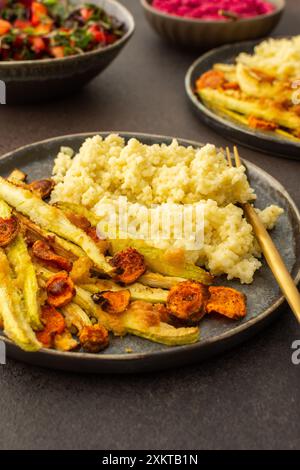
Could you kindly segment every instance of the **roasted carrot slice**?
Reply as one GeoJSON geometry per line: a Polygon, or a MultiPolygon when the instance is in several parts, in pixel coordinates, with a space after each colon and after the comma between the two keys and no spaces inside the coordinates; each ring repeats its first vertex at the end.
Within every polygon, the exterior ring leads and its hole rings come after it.
{"type": "Polygon", "coordinates": [[[49,348],[53,346],[54,342],[55,335],[59,335],[63,333],[66,326],[65,321],[63,315],[56,310],[56,309],[49,305],[44,305],[41,310],[41,320],[45,327],[44,329],[36,333],[36,338],[37,336],[38,341],[42,343],[44,347],[49,348]]]}
{"type": "Polygon", "coordinates": [[[225,77],[223,72],[215,70],[210,70],[202,75],[196,82],[196,89],[199,90],[206,88],[210,88],[215,89],[222,87],[225,82],[225,77]]]}
{"type": "Polygon", "coordinates": [[[96,353],[106,348],[109,344],[109,335],[107,330],[101,325],[96,325],[90,326],[84,326],[81,331],[79,336],[80,342],[84,350],[88,351],[86,352],[96,353]]]}
{"type": "Polygon", "coordinates": [[[125,284],[130,284],[134,282],[146,271],[146,267],[144,259],[144,256],[139,253],[136,249],[130,247],[126,249],[117,253],[110,261],[111,265],[116,268],[116,274],[115,279],[125,284]]]}
{"type": "Polygon", "coordinates": [[[225,316],[232,319],[239,319],[245,317],[247,312],[246,305],[246,299],[245,295],[238,291],[232,288],[220,286],[214,286],[209,288],[210,297],[206,305],[206,309],[207,313],[217,313],[225,316]]]}
{"type": "Polygon", "coordinates": [[[28,188],[42,199],[49,197],[55,185],[54,181],[51,179],[40,179],[42,180],[38,180],[34,181],[28,185],[28,188]]]}
{"type": "Polygon", "coordinates": [[[12,216],[8,218],[1,218],[0,216],[0,247],[4,247],[10,244],[16,237],[19,231],[19,226],[18,219],[14,216],[12,216]]]}
{"type": "Polygon", "coordinates": [[[131,295],[129,290],[121,290],[119,291],[105,291],[97,293],[92,295],[94,302],[101,305],[102,310],[106,311],[107,313],[116,314],[121,313],[125,311],[129,304],[131,295]]]}
{"type": "Polygon", "coordinates": [[[222,87],[225,90],[239,90],[240,88],[239,84],[236,82],[225,82],[222,87]]]}
{"type": "Polygon", "coordinates": [[[249,116],[248,121],[249,128],[250,127],[254,129],[259,129],[267,131],[273,131],[277,129],[278,127],[278,125],[272,122],[261,119],[258,118],[252,115],[253,116],[249,116]]]}
{"type": "Polygon", "coordinates": [[[160,320],[160,322],[167,323],[173,323],[173,319],[171,314],[165,304],[159,303],[154,305],[153,306],[154,311],[158,313],[160,320]]]}
{"type": "Polygon", "coordinates": [[[35,257],[42,261],[48,266],[69,272],[72,270],[72,262],[65,258],[56,254],[50,247],[47,243],[41,240],[38,240],[33,243],[32,248],[32,252],[35,257]]]}
{"type": "Polygon", "coordinates": [[[49,279],[46,285],[47,295],[47,300],[50,305],[54,307],[62,307],[70,303],[73,298],[76,294],[76,290],[73,282],[66,272],[63,271],[56,274],[49,279]]]}
{"type": "Polygon", "coordinates": [[[169,293],[167,301],[167,308],[173,316],[180,320],[192,322],[198,321],[205,315],[205,307],[208,296],[208,291],[207,286],[197,282],[191,281],[186,281],[175,285],[177,286],[172,287],[169,293]]]}

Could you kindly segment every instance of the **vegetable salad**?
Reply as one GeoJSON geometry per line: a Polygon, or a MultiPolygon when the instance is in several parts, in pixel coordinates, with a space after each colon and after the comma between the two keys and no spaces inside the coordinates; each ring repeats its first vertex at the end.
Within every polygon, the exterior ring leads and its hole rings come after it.
{"type": "Polygon", "coordinates": [[[15,1],[9,0],[0,1],[0,61],[15,60],[30,60],[50,58],[61,58],[67,56],[79,54],[112,44],[122,37],[125,32],[124,25],[116,18],[109,15],[101,8],[95,5],[87,3],[75,9],[69,1],[60,0],[42,0],[38,1],[24,0],[15,1]]]}

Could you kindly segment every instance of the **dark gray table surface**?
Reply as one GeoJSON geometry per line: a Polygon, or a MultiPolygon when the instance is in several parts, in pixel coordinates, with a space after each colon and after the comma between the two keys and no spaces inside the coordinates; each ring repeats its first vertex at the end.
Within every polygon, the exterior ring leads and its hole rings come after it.
{"type": "MultiPolygon", "coordinates": [[[[300,368],[291,364],[291,343],[300,337],[300,331],[288,307],[284,307],[282,314],[274,323],[260,334],[240,347],[204,363],[172,371],[132,376],[88,376],[41,369],[22,364],[9,359],[7,365],[0,367],[0,449],[176,449],[282,449],[295,449],[300,447],[300,429],[299,386],[300,368]]],[[[137,25],[136,34],[124,52],[106,72],[98,78],[84,91],[70,99],[41,106],[0,107],[0,153],[31,142],[53,136],[84,131],[113,130],[136,131],[163,134],[226,145],[226,141],[201,124],[190,111],[184,94],[183,83],[185,71],[198,54],[179,51],[163,43],[146,24],[137,0],[123,0],[134,14],[137,25]]],[[[264,155],[245,149],[243,155],[269,172],[285,185],[300,207],[299,175],[300,163],[264,155]]],[[[275,34],[298,34],[300,21],[300,0],[288,0],[286,14],[275,34]]]]}

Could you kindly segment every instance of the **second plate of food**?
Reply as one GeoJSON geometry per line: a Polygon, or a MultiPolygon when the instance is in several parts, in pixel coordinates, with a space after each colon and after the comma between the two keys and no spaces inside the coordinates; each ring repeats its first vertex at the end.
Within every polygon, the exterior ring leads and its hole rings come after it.
{"type": "Polygon", "coordinates": [[[296,206],[283,187],[269,175],[253,164],[246,162],[247,176],[244,168],[230,168],[223,153],[214,146],[162,136],[122,133],[101,133],[64,136],[26,146],[3,156],[0,160],[0,273],[1,327],[6,334],[0,333],[10,356],[27,362],[60,369],[95,372],[124,373],[166,368],[198,361],[241,342],[264,326],[274,315],[283,300],[279,289],[268,267],[261,258],[251,227],[246,220],[238,203],[255,200],[264,224],[271,230],[272,236],[296,282],[300,280],[300,218],[296,206]],[[153,230],[135,234],[136,227],[145,230],[150,220],[153,230]]]}
{"type": "Polygon", "coordinates": [[[299,63],[297,59],[300,49],[300,37],[270,39],[263,42],[254,41],[225,46],[215,49],[200,57],[188,70],[185,81],[186,92],[193,107],[203,122],[228,138],[251,148],[281,157],[299,159],[300,151],[299,79],[299,63]]]}

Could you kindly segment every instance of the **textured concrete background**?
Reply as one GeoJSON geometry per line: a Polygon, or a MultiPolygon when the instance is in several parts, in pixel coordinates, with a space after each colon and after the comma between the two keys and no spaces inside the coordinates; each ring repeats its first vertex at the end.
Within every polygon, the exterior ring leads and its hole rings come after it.
{"type": "MultiPolygon", "coordinates": [[[[291,364],[291,342],[300,338],[299,328],[286,306],[281,317],[262,333],[238,348],[200,365],[172,371],[135,376],[88,376],[44,370],[8,360],[8,364],[0,367],[0,449],[134,449],[138,448],[177,449],[255,449],[295,449],[300,447],[299,368],[291,364]]],[[[123,53],[107,71],[82,92],[71,99],[41,106],[23,107],[0,106],[0,153],[31,142],[53,136],[76,132],[105,130],[136,131],[172,135],[225,145],[226,141],[201,124],[190,111],[184,94],[183,83],[185,71],[198,54],[179,51],[163,43],[146,24],[137,0],[123,0],[134,14],[137,25],[136,34],[123,53]]],[[[300,163],[264,155],[245,149],[242,155],[268,171],[286,186],[296,203],[300,206],[299,176],[300,163]]],[[[286,14],[275,34],[299,34],[300,14],[299,0],[288,0],[286,14]]]]}

